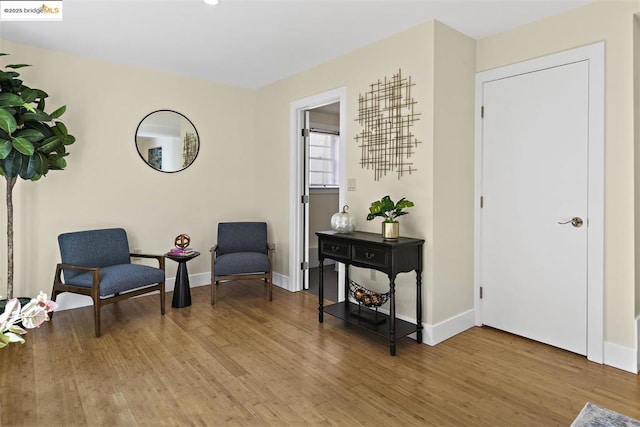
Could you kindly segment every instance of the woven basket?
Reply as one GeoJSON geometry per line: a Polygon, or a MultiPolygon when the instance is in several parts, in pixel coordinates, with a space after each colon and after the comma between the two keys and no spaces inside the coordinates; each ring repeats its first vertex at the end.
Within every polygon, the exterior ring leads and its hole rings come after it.
{"type": "Polygon", "coordinates": [[[389,292],[381,294],[370,290],[365,288],[354,281],[350,280],[349,285],[349,290],[351,295],[358,303],[362,304],[367,307],[379,307],[387,302],[389,298],[389,292]]]}

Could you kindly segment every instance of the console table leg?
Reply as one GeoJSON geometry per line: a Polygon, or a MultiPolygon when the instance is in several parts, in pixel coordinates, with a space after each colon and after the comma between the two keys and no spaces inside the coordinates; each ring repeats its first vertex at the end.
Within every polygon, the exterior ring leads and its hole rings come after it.
{"type": "Polygon", "coordinates": [[[390,277],[390,329],[389,333],[390,337],[390,355],[394,356],[396,355],[396,351],[395,322],[396,309],[395,307],[395,277],[390,277]]]}
{"type": "Polygon", "coordinates": [[[318,319],[319,323],[323,323],[323,264],[324,260],[323,259],[319,259],[319,294],[318,317],[318,319]]]}
{"type": "Polygon", "coordinates": [[[416,340],[418,344],[422,344],[422,334],[423,330],[422,319],[422,299],[421,284],[422,286],[421,279],[421,270],[416,270],[417,277],[416,280],[417,304],[416,310],[417,324],[417,340],[416,340]]]}

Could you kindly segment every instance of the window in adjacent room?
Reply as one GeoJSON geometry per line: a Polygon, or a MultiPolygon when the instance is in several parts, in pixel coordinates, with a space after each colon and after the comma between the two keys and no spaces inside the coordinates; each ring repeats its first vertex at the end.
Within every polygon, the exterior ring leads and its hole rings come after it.
{"type": "Polygon", "coordinates": [[[313,188],[330,188],[339,186],[338,169],[338,154],[339,136],[336,132],[331,132],[314,129],[311,129],[310,134],[309,165],[309,186],[313,188]]]}

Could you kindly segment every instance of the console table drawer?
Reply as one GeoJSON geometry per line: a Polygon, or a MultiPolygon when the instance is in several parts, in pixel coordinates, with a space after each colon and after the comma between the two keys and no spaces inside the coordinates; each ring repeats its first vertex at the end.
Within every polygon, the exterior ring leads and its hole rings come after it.
{"type": "Polygon", "coordinates": [[[343,244],[330,241],[321,241],[320,249],[321,253],[326,255],[330,257],[336,257],[345,259],[349,259],[349,244],[343,244]]]}
{"type": "Polygon", "coordinates": [[[353,248],[353,261],[367,264],[375,266],[385,267],[387,264],[387,253],[389,252],[383,249],[379,249],[354,245],[353,248]]]}

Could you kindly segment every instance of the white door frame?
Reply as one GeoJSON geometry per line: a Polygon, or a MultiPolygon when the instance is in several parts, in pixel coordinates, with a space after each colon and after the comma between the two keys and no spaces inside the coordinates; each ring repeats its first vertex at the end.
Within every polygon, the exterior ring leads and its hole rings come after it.
{"type": "MultiPolygon", "coordinates": [[[[310,96],[296,101],[292,101],[290,105],[290,175],[289,238],[289,291],[299,291],[303,289],[303,272],[300,267],[302,260],[301,254],[304,249],[302,245],[302,216],[304,212],[301,201],[304,189],[302,180],[304,156],[304,151],[301,146],[301,136],[300,131],[303,127],[304,121],[304,111],[337,102],[340,102],[340,133],[341,137],[339,147],[339,207],[345,203],[346,169],[346,87],[341,87],[336,89],[310,96]]],[[[344,282],[344,265],[339,264],[339,284],[344,282]]],[[[343,287],[339,286],[339,300],[342,300],[344,291],[343,287]]],[[[310,240],[316,236],[309,236],[310,240]]]]}
{"type": "Polygon", "coordinates": [[[480,299],[482,221],[480,203],[482,184],[482,146],[483,124],[480,116],[483,103],[483,83],[585,60],[589,62],[589,84],[588,199],[588,223],[587,310],[587,359],[599,363],[604,363],[604,143],[604,82],[605,45],[603,41],[590,45],[478,73],[476,77],[475,166],[475,202],[474,238],[474,280],[476,325],[482,325],[482,317],[480,299]]]}

